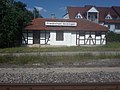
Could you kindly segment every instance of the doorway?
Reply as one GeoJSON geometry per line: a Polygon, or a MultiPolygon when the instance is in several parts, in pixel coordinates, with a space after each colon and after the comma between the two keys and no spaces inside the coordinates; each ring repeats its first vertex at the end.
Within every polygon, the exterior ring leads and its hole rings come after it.
{"type": "Polygon", "coordinates": [[[33,34],[33,44],[40,44],[40,32],[38,31],[34,31],[33,34]]]}

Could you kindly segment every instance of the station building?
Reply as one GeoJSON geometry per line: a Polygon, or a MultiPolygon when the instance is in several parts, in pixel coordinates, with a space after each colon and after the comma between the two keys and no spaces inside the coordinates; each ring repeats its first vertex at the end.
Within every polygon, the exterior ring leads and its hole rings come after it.
{"type": "Polygon", "coordinates": [[[88,45],[105,45],[106,43],[106,34],[108,30],[108,28],[93,22],[83,19],[57,19],[37,18],[32,21],[32,23],[25,27],[24,31],[23,29],[22,44],[29,45],[37,44],[42,45],[56,45],[71,46],[88,45]]]}
{"type": "Polygon", "coordinates": [[[80,18],[84,19],[94,22],[107,27],[109,28],[109,31],[111,31],[115,33],[120,34],[120,6],[104,7],[99,7],[91,5],[86,5],[83,7],[70,7],[72,6],[67,7],[67,13],[62,17],[65,19],[82,19],[80,18]]]}

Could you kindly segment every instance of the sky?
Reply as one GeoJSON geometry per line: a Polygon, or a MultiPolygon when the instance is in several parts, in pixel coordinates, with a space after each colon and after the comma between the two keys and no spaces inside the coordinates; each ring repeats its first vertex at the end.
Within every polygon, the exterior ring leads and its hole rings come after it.
{"type": "Polygon", "coordinates": [[[39,11],[41,15],[45,18],[50,18],[51,16],[51,14],[55,14],[55,17],[58,18],[62,18],[62,16],[66,14],[66,7],[69,6],[74,6],[79,7],[87,5],[103,6],[106,7],[116,6],[120,6],[120,0],[17,0],[15,1],[20,1],[26,4],[27,4],[27,9],[32,11],[35,6],[39,11]]]}

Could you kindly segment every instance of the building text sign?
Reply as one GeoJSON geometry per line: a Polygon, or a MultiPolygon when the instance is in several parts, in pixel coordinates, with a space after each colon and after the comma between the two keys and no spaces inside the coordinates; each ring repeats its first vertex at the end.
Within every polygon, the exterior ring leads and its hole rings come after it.
{"type": "Polygon", "coordinates": [[[54,22],[46,21],[45,24],[47,26],[77,26],[77,22],[54,22]]]}

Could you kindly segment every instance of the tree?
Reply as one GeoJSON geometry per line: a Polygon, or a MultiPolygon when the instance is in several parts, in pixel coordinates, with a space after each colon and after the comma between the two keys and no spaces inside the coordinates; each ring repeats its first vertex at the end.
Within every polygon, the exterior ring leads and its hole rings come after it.
{"type": "Polygon", "coordinates": [[[16,22],[16,18],[14,18],[15,16],[16,11],[15,13],[14,10],[12,6],[12,0],[2,0],[0,3],[0,17],[1,15],[0,24],[1,22],[0,27],[0,47],[9,47],[10,46],[10,42],[13,41],[14,43],[14,40],[12,40],[14,36],[10,36],[14,34],[11,34],[16,31],[18,26],[16,22]]]}
{"type": "Polygon", "coordinates": [[[22,31],[26,25],[30,22],[31,22],[31,21],[33,18],[33,13],[27,10],[26,8],[26,4],[23,3],[19,1],[20,2],[14,2],[14,6],[18,14],[17,20],[18,22],[19,28],[18,29],[19,31],[17,37],[18,35],[18,41],[19,45],[22,43],[19,43],[23,41],[21,41],[22,35],[22,31]]]}
{"type": "Polygon", "coordinates": [[[34,16],[34,20],[36,18],[43,18],[39,13],[39,12],[35,7],[33,11],[34,16]]]}
{"type": "Polygon", "coordinates": [[[21,42],[22,35],[22,31],[25,25],[26,25],[31,21],[33,16],[32,12],[28,11],[26,8],[26,4],[25,4],[21,2],[16,2],[13,0],[1,0],[0,5],[0,24],[1,22],[0,27],[0,48],[11,47],[17,46],[21,44],[20,42],[21,42]]]}

